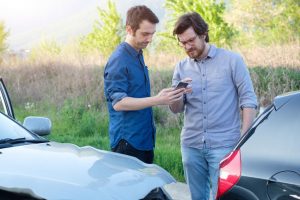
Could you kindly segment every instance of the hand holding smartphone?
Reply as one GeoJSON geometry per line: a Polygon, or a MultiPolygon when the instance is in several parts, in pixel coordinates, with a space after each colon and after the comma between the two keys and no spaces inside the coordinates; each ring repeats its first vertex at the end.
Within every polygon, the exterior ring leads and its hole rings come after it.
{"type": "Polygon", "coordinates": [[[189,83],[180,81],[176,86],[174,90],[181,89],[182,88],[186,88],[187,87],[189,83]]]}

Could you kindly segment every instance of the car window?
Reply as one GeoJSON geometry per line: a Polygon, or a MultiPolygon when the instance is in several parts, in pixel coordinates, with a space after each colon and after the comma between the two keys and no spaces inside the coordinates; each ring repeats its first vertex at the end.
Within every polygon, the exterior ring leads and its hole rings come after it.
{"type": "Polygon", "coordinates": [[[253,134],[245,143],[242,147],[251,151],[245,151],[244,153],[252,157],[254,156],[256,161],[263,159],[273,159],[280,158],[283,164],[286,160],[287,163],[292,160],[296,160],[300,161],[300,147],[299,143],[300,139],[300,97],[294,96],[296,97],[292,99],[278,110],[273,110],[263,122],[258,125],[253,134]]]}
{"type": "Polygon", "coordinates": [[[5,113],[4,107],[4,103],[1,97],[0,100],[0,112],[5,113]]]}
{"type": "Polygon", "coordinates": [[[13,109],[11,103],[8,92],[7,91],[2,79],[1,78],[0,76],[0,105],[1,103],[0,107],[0,111],[5,114],[6,114],[11,117],[15,119],[13,109]]]}
{"type": "Polygon", "coordinates": [[[12,139],[24,137],[30,139],[34,139],[36,138],[32,135],[30,133],[17,123],[10,119],[2,113],[0,113],[0,140],[3,139],[9,138],[12,139]]]}

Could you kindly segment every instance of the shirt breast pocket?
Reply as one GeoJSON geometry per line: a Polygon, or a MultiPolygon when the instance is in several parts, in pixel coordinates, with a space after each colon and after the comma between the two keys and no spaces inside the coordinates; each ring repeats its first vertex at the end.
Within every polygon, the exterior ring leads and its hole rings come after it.
{"type": "Polygon", "coordinates": [[[231,83],[231,79],[230,78],[224,70],[223,72],[215,73],[211,74],[211,75],[207,81],[207,87],[208,91],[223,91],[227,89],[231,83]]]}
{"type": "Polygon", "coordinates": [[[186,98],[188,102],[200,102],[202,99],[202,90],[201,85],[200,83],[196,84],[198,83],[193,83],[192,86],[192,92],[188,94],[186,94],[186,98]]]}

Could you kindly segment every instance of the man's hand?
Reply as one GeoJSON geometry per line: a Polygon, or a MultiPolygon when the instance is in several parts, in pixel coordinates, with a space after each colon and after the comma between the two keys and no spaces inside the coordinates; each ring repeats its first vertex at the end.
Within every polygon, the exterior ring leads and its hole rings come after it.
{"type": "Polygon", "coordinates": [[[183,88],[175,90],[173,89],[175,88],[166,88],[162,90],[156,95],[156,97],[159,101],[159,105],[170,105],[179,100],[182,99],[183,95],[185,91],[185,89],[183,88]]]}
{"type": "MultiPolygon", "coordinates": [[[[130,97],[126,97],[121,100],[114,105],[113,108],[117,111],[128,111],[144,109],[145,108],[160,105],[170,105],[170,106],[178,104],[182,105],[183,103],[183,94],[191,93],[192,89],[190,88],[185,88],[187,89],[182,88],[180,89],[174,90],[174,88],[166,88],[162,90],[155,96],[151,97],[138,98],[130,97]]],[[[186,78],[182,81],[191,82],[191,78],[186,78]]]]}
{"type": "MultiPolygon", "coordinates": [[[[182,95],[181,98],[177,99],[177,101],[175,101],[171,104],[170,105],[169,107],[172,112],[175,113],[183,112],[184,108],[184,102],[182,97],[183,97],[182,95]]],[[[180,81],[189,83],[189,85],[184,89],[183,94],[188,94],[192,92],[192,87],[191,85],[192,79],[188,77],[186,78],[185,78],[180,81]]]]}
{"type": "Polygon", "coordinates": [[[185,88],[184,94],[187,94],[192,93],[192,87],[191,82],[192,84],[192,79],[188,77],[183,79],[180,81],[185,82],[190,84],[186,87],[188,88],[185,88]]]}

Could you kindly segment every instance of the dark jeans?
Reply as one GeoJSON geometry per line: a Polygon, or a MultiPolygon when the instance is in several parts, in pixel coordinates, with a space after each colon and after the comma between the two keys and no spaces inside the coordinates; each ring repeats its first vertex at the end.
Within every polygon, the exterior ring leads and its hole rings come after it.
{"type": "Polygon", "coordinates": [[[117,146],[113,148],[112,149],[113,152],[115,152],[132,156],[137,158],[142,161],[146,163],[151,164],[153,163],[154,154],[153,150],[146,151],[140,150],[139,150],[135,148],[126,141],[127,140],[121,139],[123,140],[120,140],[117,146]]]}

